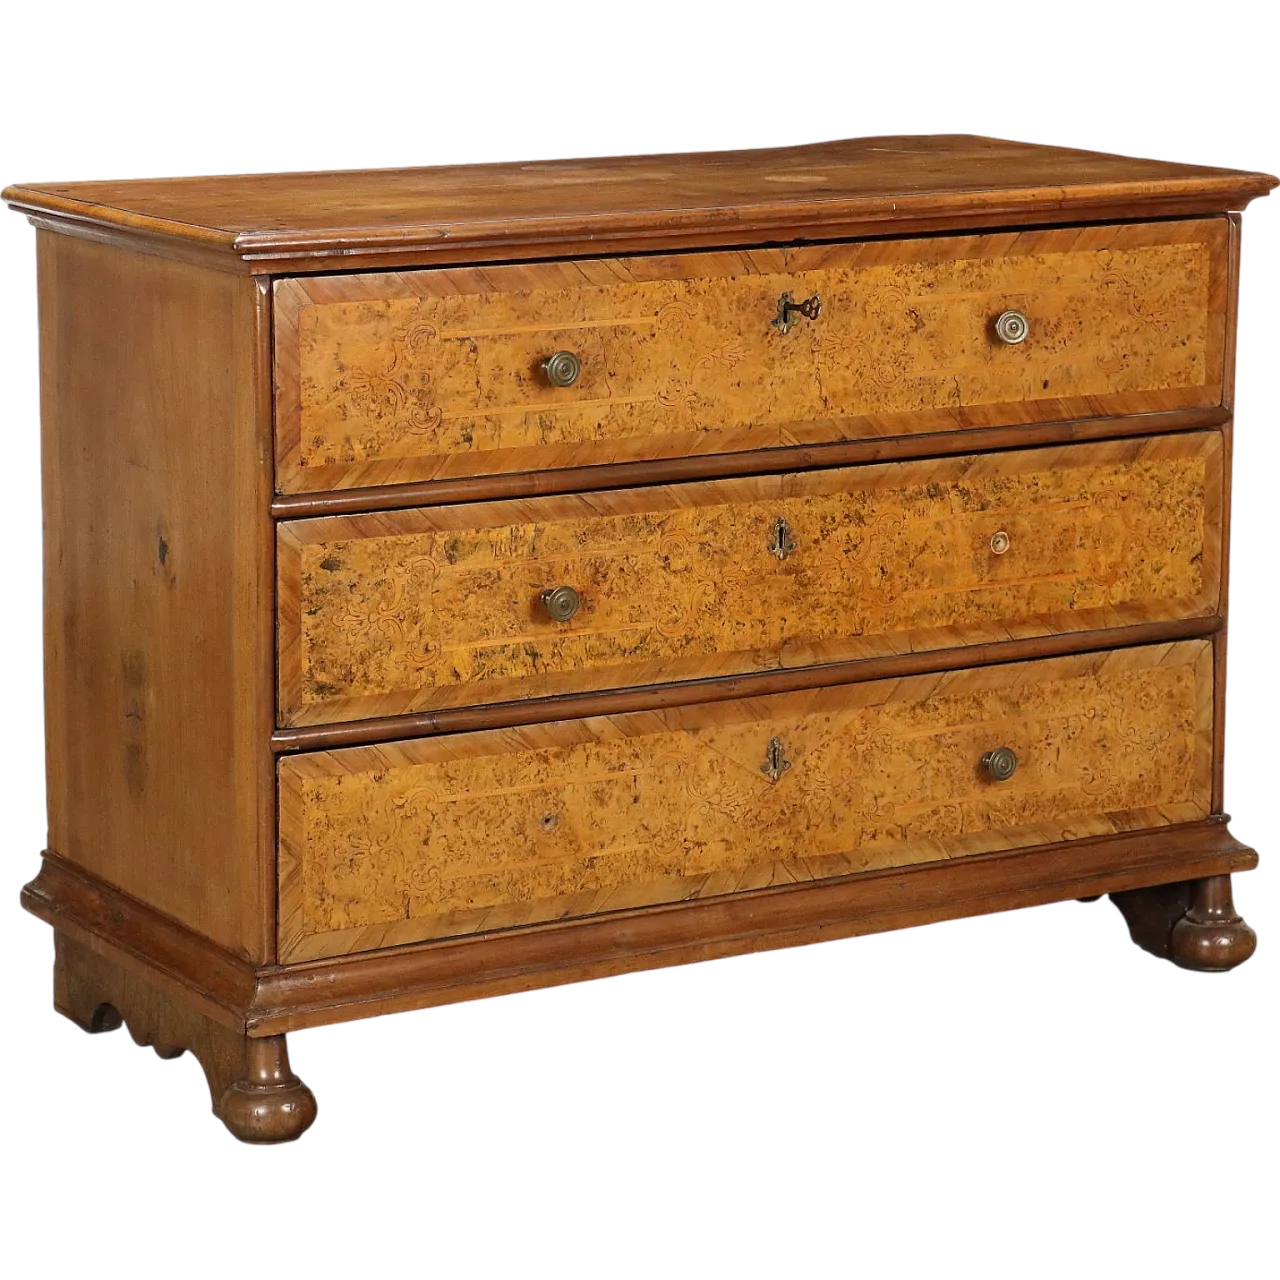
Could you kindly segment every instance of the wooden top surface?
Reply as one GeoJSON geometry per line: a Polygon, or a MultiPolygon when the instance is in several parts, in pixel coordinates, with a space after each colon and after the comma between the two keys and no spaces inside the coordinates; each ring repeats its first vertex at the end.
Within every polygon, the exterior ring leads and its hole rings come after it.
{"type": "Polygon", "coordinates": [[[765,150],[446,167],[11,186],[2,195],[11,206],[67,230],[113,230],[235,256],[263,271],[315,259],[423,256],[459,260],[501,257],[522,246],[563,253],[906,232],[970,226],[1192,214],[1238,209],[1277,184],[1269,175],[960,135],[861,139],[765,150]]]}

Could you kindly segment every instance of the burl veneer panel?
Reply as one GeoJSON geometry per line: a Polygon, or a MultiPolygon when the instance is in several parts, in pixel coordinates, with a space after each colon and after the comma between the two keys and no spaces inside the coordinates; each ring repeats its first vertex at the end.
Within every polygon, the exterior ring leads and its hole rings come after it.
{"type": "Polygon", "coordinates": [[[1210,809],[1213,674],[1210,643],[1190,641],[645,713],[596,718],[287,757],[280,761],[280,954],[291,961],[876,869],[1202,818],[1210,809]],[[1012,780],[996,784],[981,774],[980,759],[995,746],[1011,746],[1021,762],[1012,780]],[[765,772],[775,738],[774,774],[765,772]]]}
{"type": "Polygon", "coordinates": [[[290,492],[614,462],[918,432],[1216,405],[1221,401],[1227,265],[1225,218],[933,238],[288,279],[275,282],[278,488],[290,492]],[[772,325],[782,292],[822,298],[819,319],[796,318],[785,335],[772,325]],[[583,373],[571,388],[552,388],[538,366],[559,348],[579,354],[583,373]],[[1014,347],[995,338],[992,321],[1008,307],[1028,313],[1031,336],[1014,347]]]}
{"type": "Polygon", "coordinates": [[[1222,439],[1214,432],[611,492],[299,521],[279,526],[279,708],[283,725],[302,725],[624,686],[636,686],[1214,614],[1218,606],[1221,554],[1222,439]],[[579,590],[582,604],[571,622],[553,623],[539,602],[542,590],[565,583],[579,590]],[[793,549],[776,555],[779,520],[793,549]],[[1009,550],[995,555],[992,537],[1006,533],[1009,550]]]}

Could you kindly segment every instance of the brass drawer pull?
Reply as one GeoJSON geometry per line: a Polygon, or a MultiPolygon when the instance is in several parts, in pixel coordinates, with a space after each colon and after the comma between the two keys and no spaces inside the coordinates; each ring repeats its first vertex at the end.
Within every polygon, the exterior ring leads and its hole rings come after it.
{"type": "Polygon", "coordinates": [[[768,778],[770,782],[776,784],[784,772],[792,768],[792,763],[785,758],[785,748],[780,738],[774,737],[768,743],[765,761],[761,766],[761,772],[768,778]]]}
{"type": "Polygon", "coordinates": [[[799,303],[795,302],[790,292],[784,292],[779,299],[777,314],[770,324],[785,335],[790,329],[792,315],[799,315],[810,320],[815,320],[820,316],[822,304],[819,296],[815,295],[799,303]]]}
{"type": "Polygon", "coordinates": [[[990,778],[995,781],[1006,781],[1013,776],[1018,764],[1017,756],[1011,748],[1005,747],[999,747],[988,752],[982,757],[981,766],[990,778]]]}
{"type": "Polygon", "coordinates": [[[993,554],[999,556],[1003,555],[1010,549],[1011,543],[1011,539],[1007,532],[1002,530],[993,534],[990,540],[990,548],[993,554]]]}
{"type": "Polygon", "coordinates": [[[1021,344],[1029,335],[1029,320],[1025,314],[1016,310],[1005,310],[995,320],[994,325],[996,336],[1003,342],[1009,345],[1021,344]]]}
{"type": "Polygon", "coordinates": [[[785,560],[796,548],[796,543],[792,535],[792,531],[787,521],[782,517],[778,517],[772,525],[770,536],[767,546],[768,552],[780,561],[785,560]]]}
{"type": "Polygon", "coordinates": [[[543,591],[540,598],[548,617],[554,622],[566,622],[573,618],[580,606],[580,594],[571,586],[558,586],[543,591]]]}
{"type": "Polygon", "coordinates": [[[548,382],[554,387],[568,387],[577,381],[581,370],[580,360],[574,353],[562,350],[554,353],[542,361],[541,368],[548,382]]]}

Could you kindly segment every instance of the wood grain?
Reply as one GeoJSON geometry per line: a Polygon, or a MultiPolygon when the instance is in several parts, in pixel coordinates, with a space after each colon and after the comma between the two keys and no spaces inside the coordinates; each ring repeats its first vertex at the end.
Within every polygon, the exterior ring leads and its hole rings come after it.
{"type": "Polygon", "coordinates": [[[1211,806],[1212,656],[1208,641],[1186,642],[720,704],[289,757],[280,760],[280,956],[290,961],[812,879],[1206,817],[1211,806]],[[1011,746],[1022,763],[1006,785],[985,780],[978,765],[986,751],[1011,746]],[[776,781],[761,771],[775,737],[788,764],[776,781]]]}
{"type": "Polygon", "coordinates": [[[854,139],[763,150],[384,170],[22,185],[2,193],[11,206],[69,234],[126,237],[146,252],[219,256],[244,270],[349,270],[372,261],[487,261],[551,254],[615,253],[714,243],[743,244],[1028,223],[1155,218],[1238,209],[1277,184],[1267,175],[962,135],[854,139]]]}
{"type": "Polygon", "coordinates": [[[137,1045],[151,1045],[162,1059],[172,1059],[189,1050],[204,1069],[215,1114],[239,1140],[251,1143],[273,1143],[294,1140],[312,1124],[316,1114],[316,1101],[308,1088],[291,1072],[284,1036],[250,1038],[204,1016],[190,1002],[175,998],[115,963],[100,951],[55,931],[55,1008],[90,1033],[117,1029],[124,1022],[137,1045]]]}
{"type": "Polygon", "coordinates": [[[1112,900],[1126,919],[1133,941],[1145,950],[1185,968],[1206,972],[1225,972],[1249,960],[1256,949],[1256,934],[1235,910],[1230,875],[1222,874],[1181,883],[1112,893],[1112,900]]]}
{"type": "Polygon", "coordinates": [[[276,494],[271,501],[271,514],[279,519],[301,519],[322,516],[620,488],[878,462],[1151,435],[1219,427],[1230,420],[1230,412],[1220,407],[1129,414],[1106,418],[1081,419],[856,440],[647,461],[507,473],[501,475],[412,482],[312,493],[276,494]]]}
{"type": "Polygon", "coordinates": [[[1013,662],[1197,638],[1215,638],[1223,626],[1219,617],[1211,616],[1038,636],[819,665],[577,694],[278,729],[271,736],[276,753],[322,750],[394,740],[527,725],[549,720],[575,719],[755,697],[872,680],[894,679],[989,664],[1013,662]]]}
{"type": "Polygon", "coordinates": [[[1258,854],[1232,837],[1222,819],[963,858],[822,881],[806,881],[755,891],[485,935],[405,946],[287,966],[263,978],[251,1024],[281,1033],[377,1013],[391,1013],[682,964],[863,935],[1178,880],[1255,869],[1258,854]]]}
{"type": "Polygon", "coordinates": [[[255,1004],[259,966],[216,944],[132,895],[126,894],[91,873],[45,850],[37,877],[22,889],[21,904],[34,915],[55,927],[55,936],[64,936],[108,957],[119,968],[174,998],[205,1019],[241,1035],[251,1034],[244,1012],[255,1004]]]}
{"type": "Polygon", "coordinates": [[[58,853],[251,960],[268,959],[274,946],[271,880],[263,874],[275,840],[269,736],[272,727],[270,461],[258,372],[259,294],[255,281],[42,232],[39,241],[45,550],[46,755],[50,845],[58,853]]]}
{"type": "Polygon", "coordinates": [[[136,900],[46,852],[39,875],[22,892],[25,909],[123,969],[250,1037],[270,1036],[318,1025],[659,967],[908,927],[943,920],[1248,870],[1257,866],[1257,853],[1232,837],[1222,814],[1203,821],[977,855],[818,881],[801,881],[715,898],[700,898],[477,936],[470,935],[282,966],[252,966],[136,900]]]}
{"type": "Polygon", "coordinates": [[[1225,219],[945,238],[285,280],[276,281],[277,486],[287,492],[574,466],[1097,415],[1212,406],[1221,402],[1227,231],[1225,219]],[[822,314],[781,333],[772,325],[782,292],[822,298],[822,314]],[[571,388],[551,388],[539,368],[542,358],[561,348],[578,352],[584,372],[571,388]],[[1030,337],[1014,347],[993,337],[993,319],[1012,306],[1031,317],[1030,337]]]}
{"type": "MultiPolygon", "coordinates": [[[[1222,569],[1219,612],[1224,624],[1214,639],[1215,667],[1215,690],[1214,807],[1225,812],[1225,763],[1227,676],[1227,654],[1229,631],[1231,497],[1235,423],[1231,418],[1222,426],[1224,475],[1226,479],[1221,520],[1222,536],[1222,569]]],[[[1228,284],[1226,303],[1227,341],[1224,353],[1224,406],[1233,408],[1235,400],[1235,375],[1240,277],[1241,221],[1239,214],[1229,215],[1228,284]]]]}
{"type": "Polygon", "coordinates": [[[1221,969],[1253,949],[1226,878],[1257,863],[1221,814],[1229,478],[1240,207],[1277,184],[1268,176],[955,136],[678,157],[9,188],[3,196],[39,227],[45,521],[47,763],[51,849],[22,903],[56,931],[55,1003],[92,1030],[124,1017],[163,1056],[193,1048],[231,1130],[249,1139],[294,1137],[314,1115],[310,1094],[288,1070],[284,1032],[346,1019],[1106,892],[1142,895],[1144,916],[1188,898],[1163,941],[1182,963],[1221,969]],[[561,581],[583,590],[581,615],[549,632],[534,607],[540,589],[561,581]],[[558,347],[585,357],[580,382],[558,391],[539,381],[539,360],[558,347]],[[771,328],[781,292],[822,296],[822,315],[771,328]],[[991,322],[1006,307],[1031,316],[1027,344],[998,345],[991,322]],[[978,764],[995,745],[1018,752],[1014,778],[997,785],[978,764]],[[767,538],[781,516],[794,549],[772,557],[767,538]],[[993,559],[990,519],[1012,544],[993,559]]]}
{"type": "Polygon", "coordinates": [[[1222,482],[1220,436],[1206,433],[554,498],[314,520],[278,525],[279,721],[292,726],[807,666],[1011,639],[1213,615],[1219,599],[1222,482]],[[539,593],[561,583],[578,589],[583,604],[568,624],[549,620],[539,593]],[[796,548],[781,560],[768,549],[777,520],[785,520],[796,548]],[[1009,551],[997,556],[990,545],[998,531],[1009,535],[1009,551]]]}
{"type": "MultiPolygon", "coordinates": [[[[240,715],[252,721],[252,759],[256,764],[256,791],[259,827],[254,848],[257,860],[257,883],[268,887],[259,893],[257,917],[262,935],[253,959],[268,962],[275,961],[276,920],[276,786],[273,746],[264,751],[259,727],[276,719],[276,685],[275,676],[277,617],[275,593],[275,523],[268,504],[264,510],[258,487],[265,469],[271,466],[274,400],[272,345],[272,304],[270,282],[256,277],[254,285],[253,353],[247,369],[253,380],[253,452],[242,443],[236,445],[239,465],[250,470],[256,480],[252,496],[245,494],[236,514],[245,526],[246,547],[252,548],[256,570],[254,597],[246,615],[242,650],[238,650],[236,697],[251,704],[238,710],[240,715]],[[253,626],[252,636],[247,632],[250,618],[253,626]]],[[[246,754],[236,767],[248,771],[250,739],[248,733],[240,747],[246,754]]]]}

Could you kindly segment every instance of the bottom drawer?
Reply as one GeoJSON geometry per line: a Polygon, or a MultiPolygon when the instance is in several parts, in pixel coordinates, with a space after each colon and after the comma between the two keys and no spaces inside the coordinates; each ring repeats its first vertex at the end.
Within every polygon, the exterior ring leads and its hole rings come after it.
{"type": "Polygon", "coordinates": [[[280,760],[280,959],[294,961],[998,850],[1204,818],[1211,808],[1212,662],[1209,642],[1198,640],[693,706],[298,755],[280,760]],[[1013,775],[1002,779],[989,754],[1003,746],[1017,758],[1013,775]]]}

